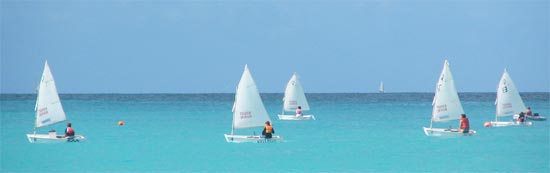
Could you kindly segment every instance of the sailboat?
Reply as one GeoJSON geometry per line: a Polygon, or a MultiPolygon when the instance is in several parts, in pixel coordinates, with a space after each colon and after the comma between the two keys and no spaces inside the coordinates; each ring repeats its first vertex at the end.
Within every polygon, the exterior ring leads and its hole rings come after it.
{"type": "Polygon", "coordinates": [[[498,117],[511,116],[515,116],[519,117],[519,113],[525,110],[526,108],[522,99],[514,83],[505,68],[499,84],[497,91],[497,98],[495,102],[496,110],[495,121],[491,121],[491,125],[497,127],[501,126],[522,125],[532,125],[532,122],[503,121],[498,121],[498,117]]]}
{"type": "Polygon", "coordinates": [[[443,122],[453,120],[457,120],[461,118],[460,115],[465,113],[463,109],[456,90],[452,73],[451,72],[449,64],[447,60],[445,60],[443,69],[440,76],[436,87],[434,99],[432,104],[433,106],[432,116],[429,128],[423,127],[424,131],[427,136],[458,136],[463,135],[468,136],[472,135],[477,132],[471,129],[470,129],[468,133],[464,133],[460,132],[456,129],[446,128],[433,128],[433,122],[443,122]]]}
{"type": "Polygon", "coordinates": [[[81,142],[85,141],[85,137],[81,135],[77,135],[70,137],[62,138],[61,136],[57,136],[56,132],[53,130],[46,134],[37,134],[37,129],[40,128],[45,127],[66,121],[67,119],[59,98],[54,79],[47,61],[46,61],[40,84],[38,90],[37,99],[35,107],[36,117],[34,132],[33,134],[27,134],[29,142],[34,143],[47,143],[70,142],[81,142]]]}
{"type": "Polygon", "coordinates": [[[306,111],[310,110],[310,108],[301,84],[296,73],[294,73],[288,83],[285,90],[285,94],[283,100],[283,109],[282,114],[278,115],[280,120],[308,120],[315,119],[314,115],[304,115],[300,116],[292,115],[285,115],[285,111],[289,111],[291,112],[296,110],[300,105],[302,111],[306,111]]]}
{"type": "Polygon", "coordinates": [[[233,142],[237,143],[244,142],[265,143],[270,142],[278,142],[283,140],[280,136],[273,135],[272,138],[267,139],[260,135],[238,135],[234,134],[235,129],[239,129],[254,128],[263,127],[265,122],[271,120],[265,108],[254,80],[253,79],[247,65],[245,65],[245,68],[237,88],[235,96],[235,100],[233,108],[233,120],[232,125],[231,134],[224,134],[227,142],[233,142]]]}
{"type": "Polygon", "coordinates": [[[380,82],[379,93],[384,93],[384,85],[382,81],[380,82]]]}

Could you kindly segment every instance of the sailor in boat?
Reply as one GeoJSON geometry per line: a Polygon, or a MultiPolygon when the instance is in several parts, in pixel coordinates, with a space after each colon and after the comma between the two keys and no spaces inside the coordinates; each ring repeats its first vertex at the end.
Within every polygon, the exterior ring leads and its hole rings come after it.
{"type": "Polygon", "coordinates": [[[265,126],[262,132],[262,134],[264,137],[264,138],[268,139],[272,138],[272,134],[275,133],[275,132],[272,126],[271,126],[269,121],[266,121],[265,124],[265,126]]]}
{"type": "Polygon", "coordinates": [[[538,113],[534,113],[532,112],[530,107],[526,107],[528,108],[525,111],[525,118],[528,118],[536,120],[545,120],[545,118],[540,116],[539,115],[538,113]]]}
{"type": "Polygon", "coordinates": [[[526,109],[525,113],[527,116],[532,116],[532,112],[530,107],[527,107],[527,111],[526,109]]]}
{"type": "Polygon", "coordinates": [[[67,128],[65,130],[65,134],[62,138],[70,137],[74,137],[75,133],[74,129],[70,126],[72,126],[71,123],[67,123],[67,128]]]}
{"type": "Polygon", "coordinates": [[[298,106],[298,107],[295,112],[296,112],[296,117],[301,117],[303,115],[302,112],[301,106],[298,106]]]}
{"type": "Polygon", "coordinates": [[[524,112],[520,112],[519,115],[518,120],[517,118],[517,122],[521,123],[525,121],[525,113],[524,112]]]}
{"type": "Polygon", "coordinates": [[[461,114],[460,124],[459,127],[458,131],[464,133],[469,133],[469,121],[465,114],[461,114]]]}

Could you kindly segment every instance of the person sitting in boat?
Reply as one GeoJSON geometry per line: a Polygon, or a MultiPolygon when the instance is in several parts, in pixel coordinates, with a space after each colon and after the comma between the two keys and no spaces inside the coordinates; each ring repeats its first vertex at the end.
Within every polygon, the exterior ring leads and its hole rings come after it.
{"type": "Polygon", "coordinates": [[[522,111],[521,113],[520,111],[519,116],[517,120],[519,122],[524,122],[525,120],[525,115],[522,111]]]}
{"type": "Polygon", "coordinates": [[[265,127],[262,132],[262,135],[266,138],[272,138],[272,134],[275,133],[275,132],[272,126],[271,126],[269,121],[266,121],[265,123],[265,127]]]}
{"type": "Polygon", "coordinates": [[[527,110],[525,111],[525,115],[530,116],[532,116],[532,112],[530,107],[527,107],[527,110]]]}
{"type": "Polygon", "coordinates": [[[65,130],[65,136],[64,134],[63,138],[69,137],[73,137],[75,135],[75,131],[74,130],[71,126],[72,126],[70,122],[69,124],[68,122],[67,127],[65,130]]]}
{"type": "Polygon", "coordinates": [[[469,121],[465,114],[461,114],[460,124],[459,127],[458,131],[464,133],[468,133],[469,131],[469,121]]]}
{"type": "Polygon", "coordinates": [[[299,107],[296,109],[296,117],[301,117],[302,115],[302,111],[301,106],[297,106],[299,107]]]}

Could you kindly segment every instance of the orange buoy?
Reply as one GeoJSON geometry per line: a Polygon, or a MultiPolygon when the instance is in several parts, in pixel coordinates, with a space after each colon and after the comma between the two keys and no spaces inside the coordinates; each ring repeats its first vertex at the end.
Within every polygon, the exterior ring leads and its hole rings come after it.
{"type": "Polygon", "coordinates": [[[123,121],[119,121],[118,124],[120,126],[124,125],[124,122],[123,121]]]}
{"type": "Polygon", "coordinates": [[[491,127],[492,126],[491,122],[485,122],[484,125],[486,127],[491,127]]]}

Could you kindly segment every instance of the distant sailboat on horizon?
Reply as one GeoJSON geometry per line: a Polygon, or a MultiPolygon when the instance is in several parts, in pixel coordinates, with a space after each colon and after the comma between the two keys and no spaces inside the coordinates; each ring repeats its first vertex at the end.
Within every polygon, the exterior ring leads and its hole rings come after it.
{"type": "Polygon", "coordinates": [[[382,81],[380,82],[379,93],[385,93],[384,89],[384,85],[382,81]]]}

